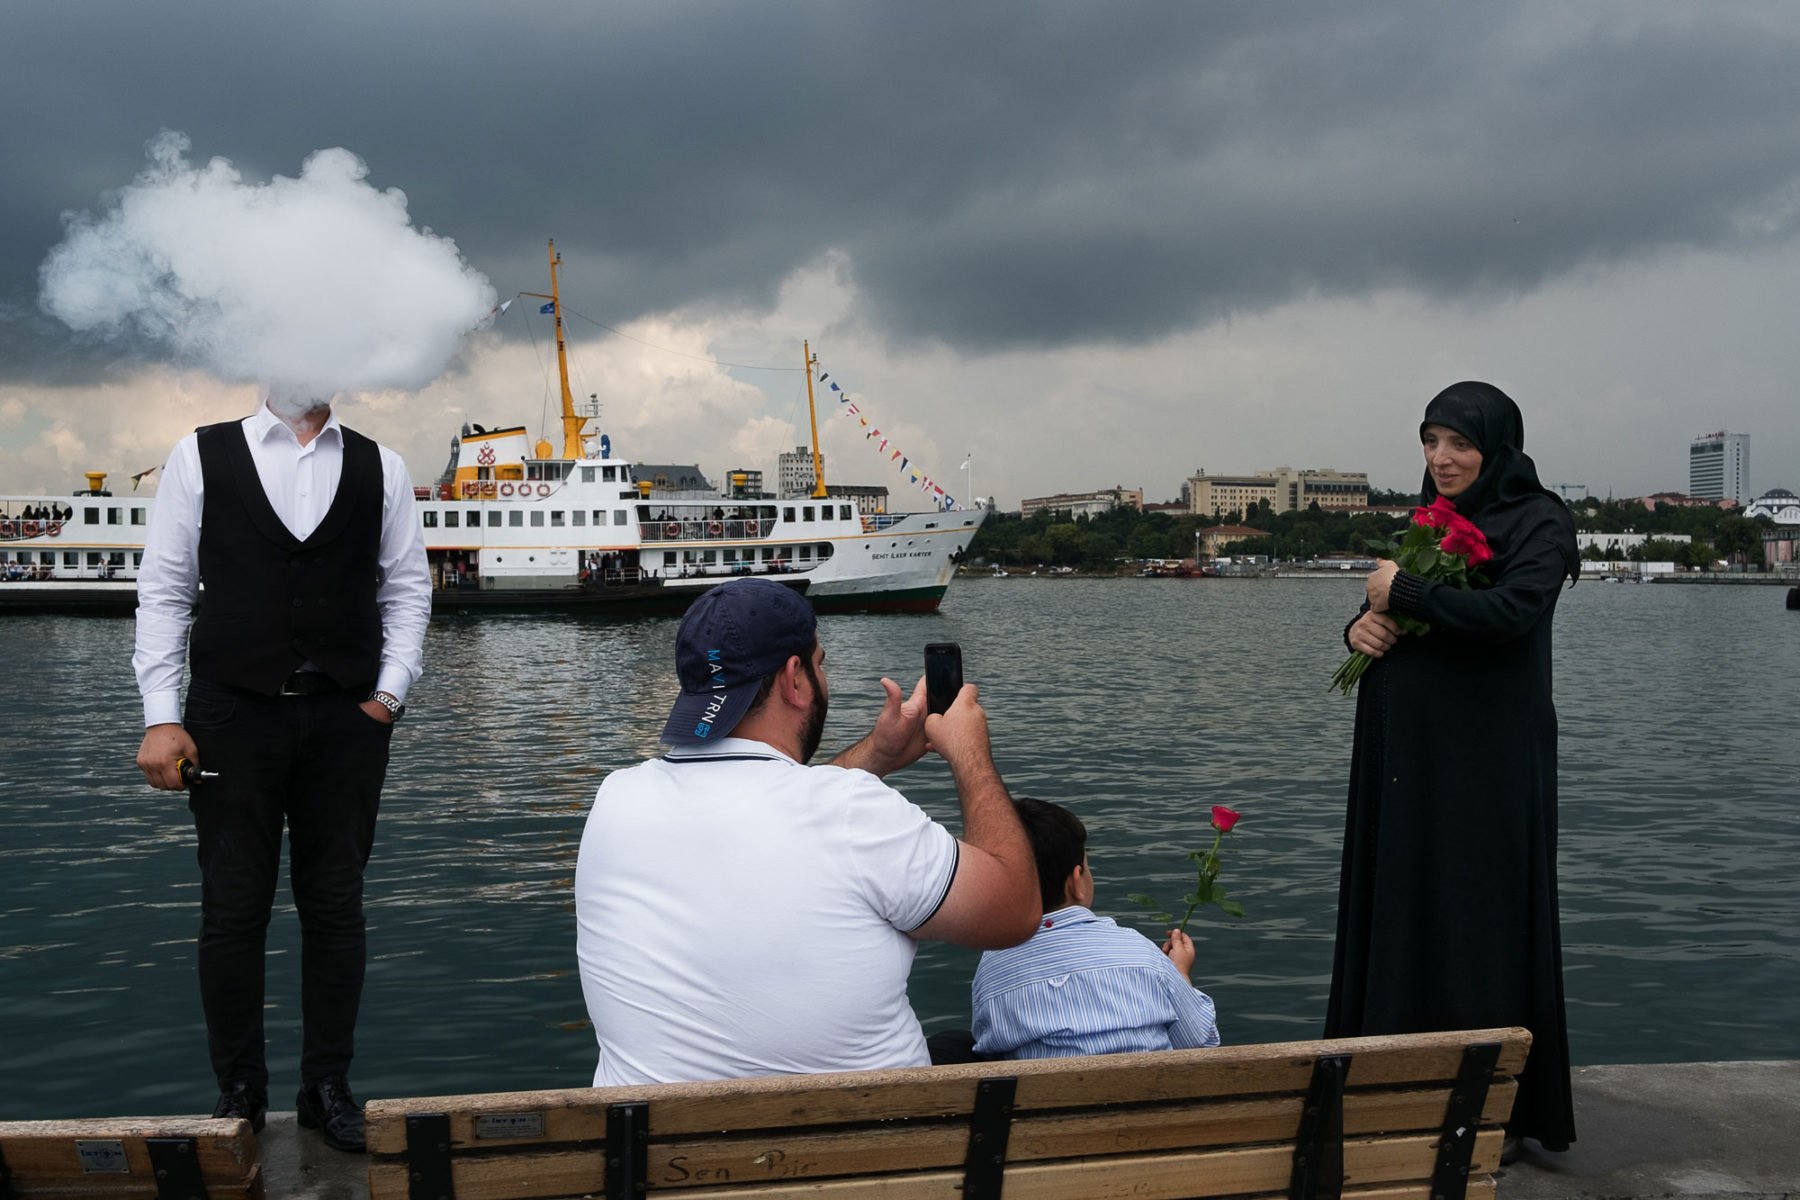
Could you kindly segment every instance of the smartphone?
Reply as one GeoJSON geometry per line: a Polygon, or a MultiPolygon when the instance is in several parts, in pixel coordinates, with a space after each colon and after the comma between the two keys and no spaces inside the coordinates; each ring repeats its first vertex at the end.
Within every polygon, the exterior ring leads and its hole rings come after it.
{"type": "Polygon", "coordinates": [[[962,661],[960,647],[957,643],[933,643],[925,646],[925,673],[929,713],[941,714],[949,709],[963,686],[962,661]]]}

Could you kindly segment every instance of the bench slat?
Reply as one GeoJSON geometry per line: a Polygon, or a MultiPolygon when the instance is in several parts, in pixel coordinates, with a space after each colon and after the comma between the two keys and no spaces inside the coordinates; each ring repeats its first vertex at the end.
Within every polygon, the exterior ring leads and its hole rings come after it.
{"type": "Polygon", "coordinates": [[[978,1078],[1011,1074],[1019,1079],[1015,1116],[1030,1111],[1122,1103],[1305,1092],[1317,1056],[1351,1053],[1350,1088],[1445,1083],[1455,1079],[1465,1045],[1482,1041],[1503,1042],[1497,1073],[1514,1076],[1523,1064],[1530,1034],[1518,1028],[1385,1038],[1363,1038],[890,1071],[718,1081],[605,1089],[580,1089],[374,1101],[367,1106],[370,1151],[380,1155],[404,1152],[406,1112],[449,1112],[453,1147],[492,1146],[473,1134],[476,1116],[529,1112],[543,1114],[543,1143],[604,1138],[605,1105],[619,1100],[649,1101],[651,1136],[832,1124],[853,1116],[858,1120],[917,1118],[967,1113],[978,1078]]]}
{"type": "MultiPolygon", "coordinates": [[[[1008,1162],[1005,1173],[1007,1191],[1036,1200],[1103,1200],[1107,1197],[1165,1198],[1226,1196],[1285,1188],[1292,1165],[1292,1145],[1145,1154],[1098,1155],[1048,1162],[1008,1162]]],[[[874,1173],[854,1177],[810,1178],[844,1168],[845,1162],[788,1157],[772,1164],[754,1165],[755,1178],[746,1179],[714,1159],[688,1158],[673,1167],[671,1157],[652,1146],[650,1180],[652,1192],[676,1191],[686,1200],[717,1196],[759,1200],[795,1200],[830,1197],[834,1200],[961,1200],[962,1170],[912,1170],[873,1151],[852,1169],[874,1173]],[[790,1183],[779,1180],[780,1171],[797,1175],[790,1183]]],[[[601,1191],[604,1158],[598,1149],[589,1147],[505,1155],[469,1155],[452,1160],[456,1200],[548,1200],[601,1191]]],[[[1348,1184],[1409,1182],[1426,1191],[1437,1152],[1435,1135],[1410,1135],[1345,1140],[1344,1161],[1348,1184]]],[[[404,1163],[372,1161],[369,1177],[371,1200],[400,1200],[407,1195],[408,1179],[404,1163]]],[[[1471,1177],[1497,1167],[1503,1131],[1497,1126],[1478,1135],[1471,1177]]],[[[960,1146],[948,1157],[960,1162],[960,1146]]]]}
{"type": "Polygon", "coordinates": [[[262,1183],[255,1136],[245,1119],[181,1118],[105,1118],[61,1121],[0,1122],[0,1155],[5,1158],[14,1194],[22,1200],[38,1197],[85,1195],[116,1197],[156,1195],[156,1181],[146,1141],[152,1138],[182,1138],[195,1140],[196,1160],[210,1196],[260,1196],[262,1183]],[[85,1171],[77,1149],[77,1142],[118,1143],[124,1153],[125,1173],[85,1171]]]}

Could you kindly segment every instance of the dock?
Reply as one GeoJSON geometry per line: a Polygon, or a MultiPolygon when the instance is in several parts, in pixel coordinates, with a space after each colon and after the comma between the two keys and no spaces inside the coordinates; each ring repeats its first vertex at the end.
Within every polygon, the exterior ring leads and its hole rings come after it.
{"type": "MultiPolygon", "coordinates": [[[[1763,1200],[1800,1194],[1800,1061],[1767,1061],[1577,1067],[1573,1083],[1579,1141],[1566,1153],[1549,1154],[1527,1141],[1525,1154],[1500,1177],[1499,1200],[1763,1200]]],[[[293,1113],[272,1113],[261,1140],[268,1200],[367,1200],[366,1157],[329,1150],[315,1134],[299,1130],[293,1113]]]]}

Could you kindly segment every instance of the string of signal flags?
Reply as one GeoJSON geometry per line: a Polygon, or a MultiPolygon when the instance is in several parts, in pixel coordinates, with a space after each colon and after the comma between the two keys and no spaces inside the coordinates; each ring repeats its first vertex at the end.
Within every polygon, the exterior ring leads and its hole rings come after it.
{"type": "Polygon", "coordinates": [[[854,418],[863,429],[865,440],[872,443],[877,453],[886,458],[910,483],[924,494],[942,511],[960,510],[963,506],[939,484],[915,466],[910,458],[874,425],[858,403],[821,367],[818,377],[819,382],[828,386],[836,399],[838,412],[848,418],[854,418]]]}

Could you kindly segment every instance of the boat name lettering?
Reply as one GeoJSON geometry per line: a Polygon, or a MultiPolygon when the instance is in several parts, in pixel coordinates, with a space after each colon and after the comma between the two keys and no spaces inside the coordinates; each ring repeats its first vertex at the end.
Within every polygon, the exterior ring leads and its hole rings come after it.
{"type": "Polygon", "coordinates": [[[933,557],[934,551],[930,550],[914,550],[901,552],[883,552],[870,555],[870,560],[875,561],[921,557],[933,557]]]}

